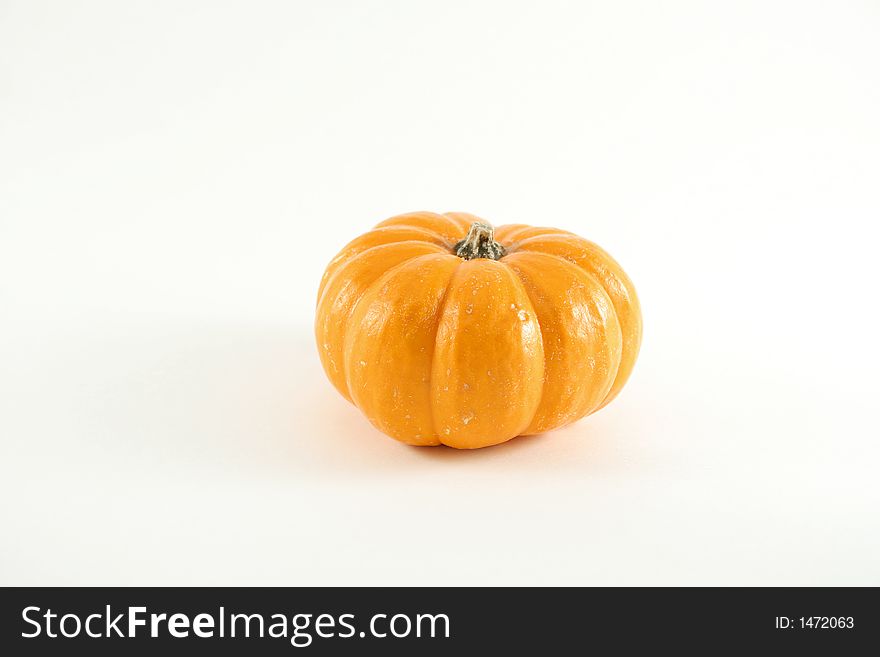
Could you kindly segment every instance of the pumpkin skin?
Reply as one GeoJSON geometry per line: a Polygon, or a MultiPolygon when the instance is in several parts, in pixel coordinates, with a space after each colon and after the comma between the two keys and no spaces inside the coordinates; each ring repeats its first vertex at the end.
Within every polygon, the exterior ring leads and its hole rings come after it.
{"type": "Polygon", "coordinates": [[[378,430],[410,445],[446,445],[457,448],[478,448],[503,443],[518,435],[543,433],[581,419],[608,404],[620,391],[632,371],[641,344],[642,318],[633,284],[618,264],[596,244],[566,231],[517,224],[503,225],[494,230],[482,219],[466,213],[413,212],[389,218],[345,246],[326,268],[318,294],[315,331],[319,354],[327,376],[339,392],[358,407],[378,430]]]}

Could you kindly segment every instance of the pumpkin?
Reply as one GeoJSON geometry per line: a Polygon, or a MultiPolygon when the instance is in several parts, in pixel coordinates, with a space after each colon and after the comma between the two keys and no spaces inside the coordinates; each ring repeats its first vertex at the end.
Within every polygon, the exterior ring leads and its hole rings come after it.
{"type": "Polygon", "coordinates": [[[319,290],[315,331],[322,367],[337,390],[360,409],[376,428],[393,438],[412,445],[446,445],[457,448],[478,448],[502,443],[518,435],[542,433],[571,423],[609,404],[630,377],[640,346],[642,327],[640,308],[632,283],[618,264],[596,244],[563,230],[514,224],[494,228],[482,219],[466,213],[413,212],[389,218],[345,246],[326,268],[319,290]]]}

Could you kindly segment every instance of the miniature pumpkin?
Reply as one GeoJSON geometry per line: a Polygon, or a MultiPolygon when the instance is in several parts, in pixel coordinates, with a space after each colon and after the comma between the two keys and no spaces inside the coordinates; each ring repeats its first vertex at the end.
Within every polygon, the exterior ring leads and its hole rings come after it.
{"type": "Polygon", "coordinates": [[[319,287],[315,335],[323,367],[337,391],[354,403],[381,432],[411,445],[447,445],[458,448],[479,448],[504,442],[518,435],[541,433],[569,424],[605,406],[619,393],[633,369],[641,341],[641,313],[633,285],[619,265],[596,244],[563,230],[514,224],[494,228],[477,217],[464,213],[416,212],[389,218],[348,244],[329,264],[319,287]]]}

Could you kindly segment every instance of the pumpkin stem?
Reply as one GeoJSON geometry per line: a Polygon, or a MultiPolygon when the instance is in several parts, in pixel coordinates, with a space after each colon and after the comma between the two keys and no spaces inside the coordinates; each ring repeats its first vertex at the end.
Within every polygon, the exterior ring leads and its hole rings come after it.
{"type": "Polygon", "coordinates": [[[506,249],[499,243],[494,240],[494,227],[478,222],[473,222],[466,237],[455,245],[454,250],[456,255],[466,260],[485,258],[493,260],[498,260],[506,254],[506,249]]]}

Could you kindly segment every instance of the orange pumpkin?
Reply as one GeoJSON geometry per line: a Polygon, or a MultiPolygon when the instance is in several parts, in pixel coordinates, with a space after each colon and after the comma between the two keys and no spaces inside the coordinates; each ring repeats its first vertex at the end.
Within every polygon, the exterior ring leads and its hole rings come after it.
{"type": "Polygon", "coordinates": [[[381,432],[411,445],[447,445],[458,448],[479,448],[504,442],[518,435],[541,433],[569,424],[605,406],[619,393],[633,369],[641,341],[641,313],[633,285],[619,265],[596,244],[566,231],[515,224],[494,228],[477,217],[464,213],[414,212],[387,219],[348,244],[328,265],[319,289],[316,318],[316,338],[323,367],[337,391],[354,403],[381,432]]]}

